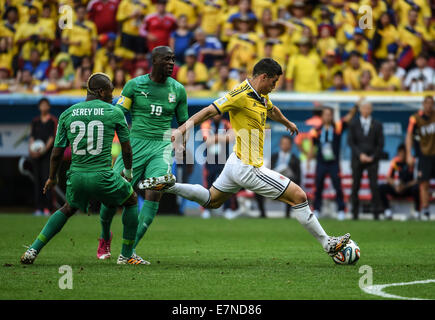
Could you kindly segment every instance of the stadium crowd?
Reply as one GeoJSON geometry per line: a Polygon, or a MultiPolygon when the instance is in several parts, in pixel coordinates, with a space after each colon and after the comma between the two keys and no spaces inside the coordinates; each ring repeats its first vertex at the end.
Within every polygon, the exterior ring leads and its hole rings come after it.
{"type": "Polygon", "coordinates": [[[368,0],[354,1],[332,0],[310,1],[290,0],[20,0],[0,0],[0,92],[36,92],[55,93],[65,90],[84,88],[91,72],[104,72],[111,77],[116,88],[121,89],[130,78],[149,72],[150,67],[149,54],[154,47],[167,44],[174,49],[177,65],[172,76],[185,85],[189,93],[228,91],[251,73],[254,62],[263,57],[274,57],[286,71],[276,89],[300,92],[363,90],[402,91],[418,92],[435,89],[435,29],[434,8],[427,0],[368,0]],[[371,21],[363,6],[371,7],[372,28],[368,25],[371,21]]]}

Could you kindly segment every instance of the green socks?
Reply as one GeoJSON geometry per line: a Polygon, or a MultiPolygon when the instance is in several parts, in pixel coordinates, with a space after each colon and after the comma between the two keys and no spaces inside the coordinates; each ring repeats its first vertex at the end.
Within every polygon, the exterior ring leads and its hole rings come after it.
{"type": "Polygon", "coordinates": [[[101,238],[107,241],[110,240],[110,229],[113,218],[116,213],[117,209],[116,207],[107,207],[103,204],[101,204],[100,215],[100,221],[102,229],[101,238]]]}
{"type": "Polygon", "coordinates": [[[59,209],[51,216],[44,227],[41,232],[33,243],[30,247],[34,249],[38,252],[62,229],[68,219],[68,217],[63,214],[59,209]]]}
{"type": "Polygon", "coordinates": [[[122,222],[124,227],[123,234],[122,247],[121,254],[125,257],[131,257],[133,253],[133,245],[135,242],[135,238],[138,225],[138,215],[137,213],[138,209],[137,205],[128,207],[124,207],[122,215],[122,222]]]}
{"type": "Polygon", "coordinates": [[[142,208],[139,214],[139,223],[137,229],[136,237],[135,242],[133,247],[136,248],[139,242],[143,237],[154,219],[157,212],[159,206],[159,202],[149,201],[150,200],[145,200],[142,208]]]}

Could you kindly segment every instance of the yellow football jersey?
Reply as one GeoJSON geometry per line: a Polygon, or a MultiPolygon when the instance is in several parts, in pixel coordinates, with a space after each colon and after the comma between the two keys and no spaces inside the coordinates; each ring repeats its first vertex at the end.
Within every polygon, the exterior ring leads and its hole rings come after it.
{"type": "Polygon", "coordinates": [[[263,150],[267,112],[274,107],[268,96],[259,94],[253,89],[248,80],[245,80],[233,90],[211,104],[221,113],[229,112],[230,122],[236,136],[236,142],[233,150],[237,156],[243,163],[257,167],[263,166],[263,150]]]}

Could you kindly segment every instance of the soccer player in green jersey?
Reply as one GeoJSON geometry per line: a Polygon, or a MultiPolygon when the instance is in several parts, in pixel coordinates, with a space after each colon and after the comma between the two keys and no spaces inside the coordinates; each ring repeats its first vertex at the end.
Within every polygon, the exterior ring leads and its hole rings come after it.
{"type": "Polygon", "coordinates": [[[61,114],[51,157],[50,172],[43,191],[45,193],[57,183],[56,175],[62,160],[65,148],[70,144],[72,151],[71,165],[67,175],[66,203],[63,207],[55,212],[50,218],[36,239],[26,252],[21,256],[21,264],[32,264],[41,250],[63,227],[67,221],[78,209],[87,212],[88,203],[91,198],[101,201],[106,207],[115,209],[120,205],[124,206],[122,220],[124,227],[123,233],[122,250],[117,262],[119,264],[145,264],[140,259],[134,256],[133,247],[138,223],[136,194],[127,179],[132,180],[132,152],[129,137],[129,132],[125,117],[121,110],[111,105],[113,88],[112,83],[107,75],[101,73],[97,73],[90,76],[88,80],[86,101],[73,105],[61,114]],[[123,172],[125,179],[119,174],[113,171],[111,167],[111,148],[115,130],[120,140],[125,168],[123,172]]]}
{"type": "MultiPolygon", "coordinates": [[[[130,112],[132,120],[131,133],[131,141],[133,153],[133,178],[131,183],[134,188],[141,179],[165,176],[170,180],[174,178],[171,173],[172,158],[171,123],[175,115],[178,125],[182,125],[188,118],[187,97],[185,87],[171,77],[175,61],[173,52],[168,46],[160,46],[153,49],[152,54],[152,73],[137,77],[127,82],[116,105],[126,113],[130,112]]],[[[146,190],[144,203],[139,215],[139,222],[134,247],[135,249],[155,217],[161,196],[160,191],[146,190]]],[[[111,237],[110,226],[116,210],[103,204],[100,213],[102,232],[97,253],[97,259],[105,259],[110,257],[110,247],[111,237]]],[[[117,173],[122,171],[124,166],[119,156],[114,165],[114,169],[117,173]]]]}

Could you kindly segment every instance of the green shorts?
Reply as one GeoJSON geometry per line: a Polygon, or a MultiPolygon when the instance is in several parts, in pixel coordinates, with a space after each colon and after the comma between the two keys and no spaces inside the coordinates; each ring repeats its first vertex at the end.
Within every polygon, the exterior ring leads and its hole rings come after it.
{"type": "MultiPolygon", "coordinates": [[[[168,141],[148,140],[133,138],[130,139],[133,155],[133,178],[131,184],[134,187],[140,180],[155,177],[163,176],[171,172],[172,160],[172,144],[168,141]]],[[[120,173],[124,169],[124,165],[121,152],[114,165],[113,170],[120,173]]]]}
{"type": "Polygon", "coordinates": [[[128,182],[117,173],[112,170],[107,171],[93,172],[67,171],[67,180],[66,197],[67,201],[72,207],[77,208],[84,212],[87,212],[89,200],[94,199],[99,201],[109,207],[120,206],[130,197],[133,192],[133,189],[129,182],[128,182]]]}

